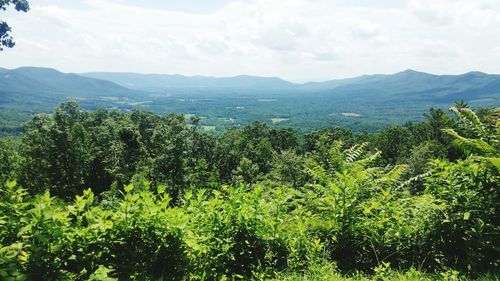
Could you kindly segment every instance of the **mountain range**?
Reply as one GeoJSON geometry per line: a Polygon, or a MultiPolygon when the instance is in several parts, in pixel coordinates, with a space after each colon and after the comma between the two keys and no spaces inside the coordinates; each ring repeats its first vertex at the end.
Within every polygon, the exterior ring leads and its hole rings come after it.
{"type": "Polygon", "coordinates": [[[262,77],[243,75],[222,78],[202,76],[190,76],[155,74],[122,73],[110,72],[100,72],[82,73],[81,76],[110,81],[125,87],[138,90],[162,90],[176,88],[193,88],[204,89],[217,88],[272,90],[285,90],[318,91],[338,89],[336,91],[363,90],[379,90],[397,93],[429,91],[441,92],[447,90],[456,94],[475,89],[481,95],[497,94],[500,90],[500,75],[495,75],[478,72],[471,72],[460,75],[436,75],[410,70],[406,70],[392,75],[366,75],[353,78],[333,80],[322,82],[310,82],[302,84],[293,83],[276,77],[262,77]]]}
{"type": "Polygon", "coordinates": [[[63,73],[51,68],[23,67],[11,70],[0,67],[0,91],[2,99],[7,95],[14,98],[14,94],[33,96],[46,96],[68,98],[94,98],[107,96],[112,97],[139,98],[152,92],[163,92],[168,93],[168,89],[215,90],[259,90],[267,93],[278,92],[287,92],[300,93],[311,92],[336,94],[357,92],[359,94],[376,92],[381,93],[403,94],[412,95],[419,94],[441,98],[444,95],[452,99],[469,99],[488,98],[497,99],[500,92],[500,75],[477,72],[471,72],[460,75],[435,75],[411,70],[407,70],[390,75],[366,75],[353,78],[333,80],[322,82],[294,83],[275,77],[263,77],[244,75],[229,77],[188,76],[178,75],[149,74],[107,72],[94,72],[77,74],[73,73],[63,73]]]}
{"type": "Polygon", "coordinates": [[[355,123],[364,122],[366,126],[387,124],[396,120],[413,120],[431,107],[440,107],[445,108],[458,100],[464,100],[475,106],[498,106],[500,102],[500,75],[477,72],[471,72],[459,75],[437,75],[411,70],[407,70],[393,74],[366,75],[353,78],[332,80],[322,82],[294,83],[275,77],[261,77],[244,75],[220,78],[216,77],[106,72],[74,73],[64,73],[51,68],[22,67],[15,69],[0,68],[0,109],[5,113],[0,115],[0,122],[12,114],[30,114],[52,110],[59,103],[68,99],[77,99],[85,108],[94,109],[102,107],[126,110],[141,108],[161,113],[174,112],[196,114],[207,117],[207,123],[221,124],[220,118],[226,118],[247,122],[278,117],[282,120],[290,120],[289,125],[302,124],[307,120],[320,126],[343,125],[342,120],[332,121],[337,111],[350,111],[360,113],[352,116],[364,116],[364,121],[359,117],[355,123]]]}
{"type": "Polygon", "coordinates": [[[92,72],[79,74],[85,77],[111,81],[128,88],[142,90],[154,90],[174,88],[221,88],[244,89],[290,89],[297,85],[276,77],[263,77],[244,75],[229,77],[187,76],[180,75],[150,74],[124,73],[108,72],[92,72]]]}

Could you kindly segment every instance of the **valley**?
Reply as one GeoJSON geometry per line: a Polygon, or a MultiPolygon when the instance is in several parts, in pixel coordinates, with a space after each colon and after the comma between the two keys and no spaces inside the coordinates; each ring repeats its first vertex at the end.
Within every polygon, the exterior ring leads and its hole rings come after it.
{"type": "Polygon", "coordinates": [[[429,107],[446,109],[452,102],[465,99],[472,107],[491,107],[500,105],[500,76],[476,72],[472,72],[461,75],[435,75],[409,70],[390,75],[367,75],[355,78],[312,83],[296,84],[277,78],[242,76],[223,78],[193,76],[122,73],[99,73],[69,74],[46,68],[23,67],[14,70],[0,69],[0,102],[1,116],[0,131],[3,135],[21,131],[21,123],[28,120],[33,114],[52,111],[59,103],[68,100],[77,100],[84,109],[93,110],[103,108],[130,111],[136,109],[151,111],[160,114],[179,113],[204,117],[200,122],[212,131],[221,132],[231,127],[242,127],[254,121],[262,121],[277,127],[291,127],[302,133],[310,132],[321,128],[342,126],[358,131],[376,131],[390,124],[402,124],[408,121],[419,121],[429,107]]]}

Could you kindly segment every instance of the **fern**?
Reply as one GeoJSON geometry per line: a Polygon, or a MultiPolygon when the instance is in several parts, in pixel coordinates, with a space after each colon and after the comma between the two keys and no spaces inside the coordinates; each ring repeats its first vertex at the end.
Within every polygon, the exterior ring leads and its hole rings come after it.
{"type": "Polygon", "coordinates": [[[375,181],[377,185],[379,185],[389,187],[394,187],[401,179],[403,174],[407,171],[408,167],[407,165],[396,165],[388,172],[384,174],[375,181]]]}
{"type": "Polygon", "coordinates": [[[471,129],[476,133],[482,138],[486,137],[487,133],[485,127],[482,123],[479,118],[471,109],[467,108],[462,108],[452,107],[448,111],[454,112],[459,118],[461,120],[471,125],[471,129]]]}
{"type": "Polygon", "coordinates": [[[453,129],[443,129],[444,132],[448,134],[454,138],[453,145],[461,150],[466,154],[479,153],[477,154],[488,156],[493,156],[498,154],[498,150],[484,141],[480,139],[472,139],[461,136],[453,129]]]}
{"type": "Polygon", "coordinates": [[[371,154],[364,158],[357,161],[355,162],[361,166],[365,167],[370,164],[374,162],[381,157],[381,152],[377,150],[376,152],[371,154]]]}
{"type": "Polygon", "coordinates": [[[344,153],[346,156],[346,163],[351,163],[359,159],[364,152],[368,144],[369,143],[365,142],[360,144],[352,146],[351,148],[347,149],[344,153]]]}

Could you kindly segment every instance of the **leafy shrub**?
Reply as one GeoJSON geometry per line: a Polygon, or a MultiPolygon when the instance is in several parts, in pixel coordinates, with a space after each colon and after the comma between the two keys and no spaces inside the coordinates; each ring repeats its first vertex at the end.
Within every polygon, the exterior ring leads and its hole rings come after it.
{"type": "Polygon", "coordinates": [[[321,245],[307,237],[305,231],[300,227],[304,225],[301,217],[293,213],[289,214],[283,194],[266,192],[263,187],[257,186],[249,191],[242,188],[234,189],[226,189],[224,193],[214,191],[214,198],[208,198],[203,190],[194,195],[188,194],[184,207],[193,217],[190,227],[195,239],[191,245],[194,262],[194,271],[203,279],[218,279],[224,276],[231,277],[250,277],[257,272],[271,272],[288,268],[301,268],[310,260],[314,259],[321,250],[321,245]]]}
{"type": "Polygon", "coordinates": [[[432,164],[431,172],[433,176],[425,180],[426,193],[434,195],[443,204],[443,214],[440,219],[439,224],[434,230],[433,246],[441,252],[440,264],[454,266],[465,270],[476,271],[484,271],[496,268],[500,265],[500,259],[497,247],[500,228],[498,224],[498,206],[499,195],[498,184],[500,180],[498,169],[490,164],[486,159],[469,159],[455,163],[436,159],[432,164]]]}

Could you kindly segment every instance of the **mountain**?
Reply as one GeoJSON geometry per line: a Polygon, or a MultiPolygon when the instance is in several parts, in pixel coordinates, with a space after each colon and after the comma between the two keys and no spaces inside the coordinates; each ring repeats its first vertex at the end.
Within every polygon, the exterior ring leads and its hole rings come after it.
{"type": "Polygon", "coordinates": [[[330,89],[342,87],[367,88],[371,88],[384,89],[388,91],[396,92],[420,91],[424,90],[448,87],[459,89],[472,88],[488,85],[488,83],[496,81],[500,79],[500,75],[493,75],[480,72],[471,72],[459,75],[437,75],[411,70],[406,70],[395,74],[385,75],[380,74],[372,75],[368,75],[352,78],[336,80],[332,80],[324,82],[312,82],[302,85],[303,88],[310,89],[330,89]]]}
{"type": "MultiPolygon", "coordinates": [[[[470,100],[497,97],[500,92],[500,75],[493,75],[480,72],[471,72],[460,75],[436,75],[417,71],[409,69],[395,74],[387,74],[365,75],[353,78],[333,80],[321,82],[310,82],[302,84],[297,84],[273,77],[260,77],[244,75],[220,78],[215,77],[154,74],[99,72],[84,73],[79,75],[86,77],[111,81],[124,87],[139,90],[180,93],[176,90],[182,89],[203,92],[237,90],[246,94],[252,91],[258,91],[262,93],[283,93],[287,94],[294,93],[313,93],[330,94],[338,96],[347,95],[372,98],[401,97],[407,98],[410,96],[433,100],[448,101],[452,102],[457,99],[466,99],[470,100]]],[[[230,92],[237,95],[235,91],[230,92]]]]}
{"type": "Polygon", "coordinates": [[[11,70],[0,67],[0,134],[19,130],[20,121],[27,120],[30,114],[51,111],[59,103],[68,99],[77,99],[85,109],[110,108],[121,110],[143,109],[162,114],[175,112],[203,116],[202,125],[219,130],[242,125],[257,120],[273,123],[277,126],[288,126],[303,132],[326,127],[337,126],[349,127],[355,130],[376,130],[391,124],[419,119],[430,107],[446,109],[458,100],[465,100],[474,107],[500,106],[500,75],[472,72],[459,75],[437,75],[411,70],[390,74],[365,75],[352,78],[299,84],[272,77],[259,77],[244,75],[223,78],[200,76],[97,72],[80,74],[64,73],[47,68],[23,67],[11,70]]]}
{"type": "Polygon", "coordinates": [[[317,93],[328,93],[338,95],[343,95],[381,99],[381,98],[394,99],[415,99],[426,100],[430,102],[446,102],[451,103],[460,99],[468,100],[491,99],[498,101],[500,97],[500,75],[496,75],[479,72],[471,72],[459,75],[437,75],[411,70],[406,70],[401,72],[389,75],[366,75],[354,78],[338,80],[334,80],[317,83],[307,83],[300,86],[301,90],[311,91],[317,93]]]}
{"type": "Polygon", "coordinates": [[[105,97],[119,97],[134,98],[142,94],[137,91],[129,89],[109,81],[90,78],[70,73],[63,73],[53,69],[47,68],[25,67],[15,69],[11,70],[3,68],[0,69],[0,90],[1,98],[4,102],[11,100],[27,101],[31,98],[38,98],[56,100],[62,100],[70,98],[75,99],[83,99],[105,97]]]}
{"type": "Polygon", "coordinates": [[[489,99],[498,102],[500,93],[500,76],[478,72],[471,72],[460,75],[437,75],[411,70],[407,70],[393,74],[366,75],[353,78],[297,84],[274,77],[260,77],[244,75],[222,78],[202,76],[98,72],[78,74],[60,72],[49,68],[22,67],[10,70],[0,67],[0,103],[13,102],[36,102],[36,99],[58,101],[71,98],[83,100],[94,99],[134,99],[138,100],[149,99],[150,94],[145,92],[159,92],[167,94],[182,95],[204,94],[206,96],[217,95],[237,95],[243,93],[247,96],[259,95],[299,95],[310,93],[321,95],[328,95],[334,98],[348,97],[352,99],[386,99],[390,100],[405,99],[416,99],[431,102],[452,102],[458,99],[473,100],[489,99]]]}
{"type": "Polygon", "coordinates": [[[241,89],[263,89],[267,90],[282,89],[292,89],[296,84],[274,77],[260,77],[245,75],[241,75],[233,77],[227,77],[219,78],[215,77],[199,76],[168,75],[162,74],[148,74],[126,73],[100,72],[92,72],[90,73],[82,73],[81,76],[105,80],[113,81],[113,82],[132,89],[147,90],[153,90],[175,88],[196,88],[241,89]]]}

